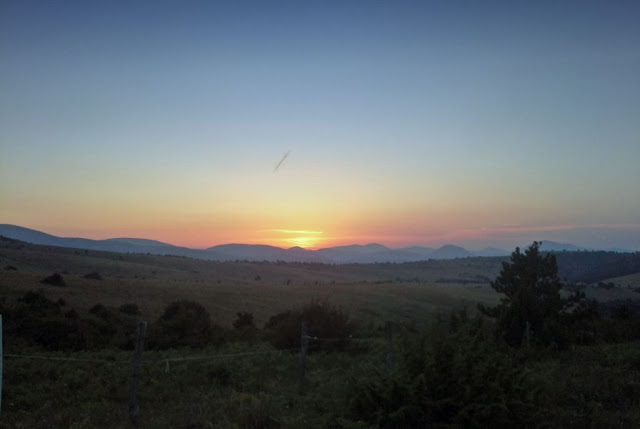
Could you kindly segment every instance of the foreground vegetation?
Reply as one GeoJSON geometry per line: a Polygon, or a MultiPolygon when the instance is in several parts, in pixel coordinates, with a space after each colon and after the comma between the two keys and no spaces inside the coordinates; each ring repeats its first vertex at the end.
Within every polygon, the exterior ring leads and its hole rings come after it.
{"type": "MultiPolygon", "coordinates": [[[[288,427],[422,427],[426,426],[494,427],[500,424],[513,427],[637,427],[640,422],[640,347],[628,341],[610,342],[601,339],[590,345],[573,345],[563,350],[552,348],[512,348],[495,339],[492,327],[479,320],[455,315],[433,324],[427,332],[416,332],[398,327],[391,366],[387,366],[387,344],[382,335],[352,340],[341,350],[326,350],[323,341],[311,341],[304,380],[300,382],[298,350],[280,350],[264,339],[230,341],[220,345],[145,351],[138,396],[141,409],[140,427],[228,427],[251,428],[288,427]]],[[[133,352],[118,349],[72,352],[50,352],[32,348],[22,350],[23,354],[78,359],[71,361],[41,360],[5,357],[3,407],[1,421],[3,427],[121,427],[129,425],[127,409],[133,352]]]]}
{"type": "MultiPolygon", "coordinates": [[[[138,390],[141,417],[138,426],[151,428],[180,427],[296,428],[301,426],[347,428],[382,427],[640,427],[640,317],[632,303],[596,304],[575,288],[570,290],[558,279],[555,257],[540,253],[536,243],[524,252],[515,251],[490,286],[502,299],[474,300],[481,305],[481,312],[445,301],[430,301],[435,309],[419,324],[401,318],[388,325],[380,313],[365,319],[331,300],[313,299],[297,305],[275,306],[271,314],[256,319],[252,311],[238,309],[228,323],[220,323],[198,299],[172,299],[152,319],[144,315],[144,302],[96,303],[79,307],[59,296],[60,289],[77,293],[70,275],[55,277],[31,271],[38,279],[36,289],[11,289],[16,296],[5,295],[0,310],[4,317],[4,384],[0,422],[1,427],[125,427],[129,425],[128,407],[137,320],[149,319],[138,390]],[[304,374],[301,370],[301,340],[309,343],[304,374]],[[301,322],[309,323],[308,337],[301,338],[301,322]]],[[[84,267],[92,275],[83,281],[98,283],[104,281],[84,267]]],[[[355,295],[364,291],[354,284],[355,295]]],[[[462,290],[476,292],[475,285],[462,290]]]]}

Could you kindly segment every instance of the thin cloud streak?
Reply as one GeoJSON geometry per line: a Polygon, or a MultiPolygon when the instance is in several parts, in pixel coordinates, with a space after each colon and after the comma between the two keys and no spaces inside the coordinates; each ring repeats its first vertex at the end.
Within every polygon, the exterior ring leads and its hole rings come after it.
{"type": "Polygon", "coordinates": [[[278,171],[280,167],[288,157],[290,153],[290,151],[287,151],[281,159],[274,168],[273,171],[274,173],[278,171]]]}
{"type": "Polygon", "coordinates": [[[276,232],[284,234],[303,234],[316,235],[320,235],[324,233],[321,231],[298,230],[276,229],[267,229],[265,230],[260,231],[263,232],[276,232]]]}
{"type": "Polygon", "coordinates": [[[596,228],[601,229],[640,229],[640,224],[634,224],[594,224],[580,225],[576,224],[564,225],[552,225],[530,226],[524,226],[510,225],[495,227],[482,228],[482,232],[533,232],[556,231],[560,231],[582,229],[592,229],[596,228]]]}

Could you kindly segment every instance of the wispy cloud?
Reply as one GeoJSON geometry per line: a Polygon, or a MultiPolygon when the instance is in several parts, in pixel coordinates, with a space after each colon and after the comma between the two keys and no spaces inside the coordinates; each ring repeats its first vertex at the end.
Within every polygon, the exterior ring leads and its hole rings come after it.
{"type": "Polygon", "coordinates": [[[278,170],[290,154],[290,151],[287,151],[276,165],[274,168],[273,173],[277,172],[278,170]]]}
{"type": "Polygon", "coordinates": [[[535,232],[556,231],[560,231],[584,229],[640,229],[640,224],[626,223],[624,224],[583,224],[547,225],[504,225],[482,228],[483,231],[500,232],[535,232]]]}
{"type": "Polygon", "coordinates": [[[324,233],[321,231],[299,230],[277,229],[267,229],[265,230],[260,231],[263,232],[274,232],[283,234],[314,235],[320,235],[324,233]]]}

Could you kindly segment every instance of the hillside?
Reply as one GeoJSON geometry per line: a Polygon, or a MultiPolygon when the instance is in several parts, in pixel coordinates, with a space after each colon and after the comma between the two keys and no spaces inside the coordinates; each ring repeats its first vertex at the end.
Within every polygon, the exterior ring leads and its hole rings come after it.
{"type": "MultiPolygon", "coordinates": [[[[351,417],[360,422],[388,404],[411,404],[416,396],[414,386],[441,385],[455,404],[466,404],[465,386],[472,386],[474,404],[499,403],[506,397],[502,390],[487,392],[485,377],[499,377],[507,395],[522,391],[531,411],[542,409],[558,427],[583,427],[593,419],[591,403],[581,399],[584,394],[604,405],[597,417],[601,427],[609,427],[609,422],[621,422],[624,427],[636,427],[640,418],[636,411],[638,374],[632,364],[638,360],[637,319],[600,322],[594,332],[613,344],[576,345],[564,350],[533,349],[513,351],[495,342],[496,336],[484,329],[473,334],[480,325],[463,317],[463,307],[473,312],[477,304],[494,305],[500,298],[489,285],[506,258],[469,258],[396,264],[317,264],[307,263],[215,262],[182,257],[108,252],[36,245],[0,237],[0,303],[7,317],[5,346],[16,354],[6,360],[4,391],[7,405],[3,417],[10,426],[48,427],[57,426],[126,427],[131,351],[137,319],[150,321],[140,392],[144,427],[178,427],[194,419],[194,403],[199,410],[193,427],[216,427],[213,423],[202,426],[199,422],[239,422],[222,426],[251,427],[254,414],[276,422],[272,427],[330,427],[326,415],[351,417]],[[329,349],[335,337],[311,336],[304,386],[299,381],[300,345],[282,350],[270,343],[274,331],[264,328],[270,317],[303,307],[313,300],[325,301],[348,313],[354,333],[344,351],[329,349]],[[216,327],[210,345],[194,350],[192,346],[157,348],[159,319],[168,305],[182,299],[202,304],[216,327]],[[86,339],[87,349],[43,350],[21,342],[36,339],[43,348],[51,338],[59,340],[86,339]],[[389,385],[389,341],[384,329],[388,321],[394,325],[395,370],[401,374],[389,385]],[[420,384],[421,374],[405,373],[415,362],[413,355],[425,359],[429,384],[420,384]],[[251,315],[256,327],[249,331],[233,328],[239,312],[251,315]],[[371,386],[401,393],[400,401],[388,401],[386,395],[369,395],[371,386]],[[363,411],[348,398],[373,398],[372,409],[363,411]],[[44,284],[40,281],[57,271],[65,285],[44,284]],[[122,308],[137,308],[135,315],[124,315],[122,308]],[[526,389],[520,389],[523,374],[528,374],[526,389]],[[601,379],[612,381],[602,389],[601,379]],[[33,366],[32,356],[42,359],[33,366]],[[372,381],[360,386],[359,380],[372,381]]],[[[610,315],[624,315],[639,308],[633,288],[586,288],[587,296],[600,299],[610,315]]],[[[584,252],[568,257],[574,272],[584,252]]],[[[604,254],[600,268],[620,261],[604,254]]],[[[300,323],[293,325],[293,338],[300,339],[300,323]]],[[[401,424],[388,427],[420,427],[424,425],[401,424]]],[[[639,278],[631,274],[623,278],[632,282],[639,278]]],[[[537,422],[535,413],[527,419],[537,422]]]]}
{"type": "Polygon", "coordinates": [[[579,252],[560,252],[556,253],[556,257],[559,269],[559,276],[567,281],[572,282],[595,283],[613,277],[625,276],[631,274],[640,273],[640,252],[630,253],[607,252],[601,251],[581,251],[579,252]]]}
{"type": "Polygon", "coordinates": [[[364,319],[391,318],[402,320],[423,320],[444,309],[465,306],[475,308],[475,302],[494,302],[496,297],[487,280],[499,270],[501,258],[474,258],[462,260],[432,261],[401,264],[346,264],[338,265],[299,263],[217,262],[180,257],[106,252],[34,245],[0,237],[0,298],[13,299],[31,289],[43,289],[54,299],[62,298],[78,309],[87,310],[96,303],[113,306],[131,302],[140,305],[144,316],[155,318],[168,303],[180,299],[191,299],[203,303],[220,323],[230,324],[238,311],[252,311],[260,324],[276,312],[317,299],[327,299],[352,311],[364,319]],[[55,287],[41,284],[39,280],[54,272],[61,273],[67,283],[67,287],[55,287]],[[97,272],[103,280],[85,279],[85,274],[97,272]]]}
{"type": "Polygon", "coordinates": [[[510,253],[502,249],[490,248],[472,252],[458,246],[445,245],[437,249],[417,246],[397,249],[392,249],[377,243],[332,247],[315,250],[311,250],[294,247],[286,249],[273,246],[232,243],[214,246],[206,249],[195,249],[177,246],[153,240],[130,238],[116,238],[101,240],[59,237],[42,232],[14,225],[0,224],[0,236],[35,244],[101,251],[163,255],[184,256],[199,259],[219,261],[234,261],[305,262],[339,264],[392,262],[393,263],[414,262],[435,259],[451,259],[475,256],[506,256],[510,253]]]}
{"type": "MultiPolygon", "coordinates": [[[[394,264],[328,264],[306,263],[226,262],[208,261],[184,257],[143,254],[129,254],[35,245],[0,237],[0,298],[13,299],[28,290],[43,288],[54,297],[65,299],[76,308],[87,309],[97,303],[116,306],[129,302],[136,302],[149,317],[156,317],[168,302],[180,299],[193,299],[201,302],[223,323],[231,323],[237,311],[252,311],[261,323],[277,311],[305,303],[314,298],[328,299],[367,319],[387,317],[409,320],[424,320],[442,309],[463,305],[474,309],[477,302],[493,302],[498,298],[488,283],[499,273],[504,257],[475,257],[394,264]],[[41,284],[39,280],[55,272],[61,273],[67,282],[67,288],[57,288],[41,284]],[[103,280],[85,279],[85,274],[98,273],[103,280]]],[[[635,269],[639,255],[590,252],[562,252],[557,255],[561,277],[577,281],[591,280],[597,282],[607,278],[625,262],[628,271],[635,269]]],[[[633,283],[638,277],[631,276],[632,282],[625,281],[626,291],[616,287],[615,294],[594,289],[593,294],[601,299],[635,299],[639,295],[629,291],[640,286],[633,283]]]]}

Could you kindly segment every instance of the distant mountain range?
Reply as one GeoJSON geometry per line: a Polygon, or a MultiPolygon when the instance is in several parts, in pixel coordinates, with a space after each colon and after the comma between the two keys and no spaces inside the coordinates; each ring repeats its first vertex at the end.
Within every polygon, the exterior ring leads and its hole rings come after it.
{"type": "MultiPolygon", "coordinates": [[[[439,248],[413,246],[399,249],[392,249],[377,243],[332,247],[315,250],[311,250],[295,247],[286,249],[267,245],[230,244],[220,245],[204,249],[195,249],[176,246],[154,240],[131,238],[116,238],[101,240],[59,237],[35,230],[8,224],[0,224],[0,236],[35,244],[102,251],[180,256],[217,261],[235,261],[239,260],[326,263],[342,264],[349,263],[373,263],[386,262],[395,263],[410,262],[433,259],[451,259],[478,256],[489,257],[510,255],[510,251],[490,247],[474,252],[455,245],[445,245],[439,248]]],[[[581,250],[576,245],[558,243],[550,241],[543,241],[542,249],[552,251],[570,251],[581,250]]]]}

